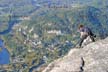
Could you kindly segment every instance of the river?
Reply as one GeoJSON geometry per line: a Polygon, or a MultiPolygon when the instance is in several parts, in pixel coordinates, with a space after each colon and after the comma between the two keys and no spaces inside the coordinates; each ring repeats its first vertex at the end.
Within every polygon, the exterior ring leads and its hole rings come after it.
{"type": "MultiPolygon", "coordinates": [[[[1,38],[0,40],[0,65],[9,64],[10,62],[10,54],[8,50],[7,49],[6,47],[5,49],[4,42],[1,38]]],[[[9,24],[7,29],[1,32],[0,31],[0,35],[3,35],[9,33],[12,29],[13,25],[21,21],[16,20],[12,20],[10,17],[10,21],[7,23],[9,24]]]]}
{"type": "MultiPolygon", "coordinates": [[[[0,65],[9,64],[10,62],[10,54],[8,50],[7,49],[6,47],[5,49],[4,42],[1,38],[0,40],[0,65]]],[[[0,32],[0,35],[4,35],[9,33],[12,29],[12,27],[16,24],[20,22],[20,20],[16,20],[12,18],[14,17],[10,17],[10,19],[8,23],[9,24],[6,30],[2,30],[4,31],[0,32]]],[[[45,63],[42,61],[40,61],[40,63],[38,65],[31,67],[29,71],[31,72],[35,69],[39,67],[43,64],[45,63]]],[[[40,7],[37,6],[37,7],[29,12],[29,14],[31,14],[35,11],[39,9],[40,7]]]]}

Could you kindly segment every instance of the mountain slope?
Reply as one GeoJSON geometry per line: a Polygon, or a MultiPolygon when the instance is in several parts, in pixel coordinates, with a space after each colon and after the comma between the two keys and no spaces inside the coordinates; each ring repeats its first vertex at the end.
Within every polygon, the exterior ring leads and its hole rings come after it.
{"type": "Polygon", "coordinates": [[[43,72],[83,72],[81,71],[86,72],[107,72],[108,70],[108,53],[107,55],[108,51],[108,38],[104,39],[106,40],[101,40],[94,43],[92,43],[88,45],[83,48],[79,49],[75,49],[77,48],[71,50],[68,54],[68,55],[60,59],[56,60],[50,64],[49,65],[43,72]]]}

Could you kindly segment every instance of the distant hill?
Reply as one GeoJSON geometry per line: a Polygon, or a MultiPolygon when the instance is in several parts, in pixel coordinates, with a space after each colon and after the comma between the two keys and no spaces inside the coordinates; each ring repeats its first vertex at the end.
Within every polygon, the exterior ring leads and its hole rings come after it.
{"type": "Polygon", "coordinates": [[[60,5],[58,6],[63,5],[65,5],[70,6],[74,4],[87,5],[93,6],[100,7],[104,6],[108,4],[108,1],[106,0],[103,1],[99,0],[98,1],[92,0],[82,0],[84,1],[78,0],[63,0],[65,1],[59,0],[43,0],[45,1],[41,0],[20,0],[22,1],[14,0],[15,1],[11,0],[6,1],[8,0],[1,0],[0,3],[0,8],[4,8],[1,10],[6,13],[7,13],[11,12],[17,15],[27,15],[32,12],[36,10],[37,10],[37,8],[43,7],[47,5],[49,7],[53,5],[57,5],[55,6],[60,5]]]}
{"type": "MultiPolygon", "coordinates": [[[[32,22],[35,24],[33,25],[37,24],[37,25],[39,24],[41,28],[42,26],[44,32],[46,30],[46,26],[48,27],[47,30],[55,29],[60,30],[64,33],[70,34],[73,33],[73,34],[77,32],[74,32],[77,30],[77,26],[80,24],[83,24],[90,27],[93,31],[93,32],[97,34],[97,36],[102,37],[106,37],[108,35],[107,32],[108,31],[106,27],[107,27],[108,23],[107,25],[107,19],[108,21],[107,16],[108,18],[107,11],[108,13],[107,8],[108,7],[98,8],[91,6],[83,6],[79,7],[79,6],[77,7],[68,9],[64,9],[66,8],[62,9],[46,8],[44,9],[43,7],[38,10],[39,11],[34,11],[34,13],[30,16],[31,18],[30,22],[32,22]],[[45,25],[49,23],[52,23],[52,25],[50,26],[45,25]]],[[[30,25],[29,21],[26,25],[28,24],[28,25],[32,26],[33,24],[31,25],[30,25]]],[[[35,28],[37,28],[36,26],[35,28]]]]}

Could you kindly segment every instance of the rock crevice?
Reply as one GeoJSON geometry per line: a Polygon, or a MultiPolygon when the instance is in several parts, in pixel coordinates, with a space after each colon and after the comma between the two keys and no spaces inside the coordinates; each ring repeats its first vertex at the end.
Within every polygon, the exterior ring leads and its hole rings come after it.
{"type": "Polygon", "coordinates": [[[83,58],[84,57],[81,57],[81,61],[82,61],[80,69],[80,72],[83,72],[84,70],[85,62],[83,58]]]}

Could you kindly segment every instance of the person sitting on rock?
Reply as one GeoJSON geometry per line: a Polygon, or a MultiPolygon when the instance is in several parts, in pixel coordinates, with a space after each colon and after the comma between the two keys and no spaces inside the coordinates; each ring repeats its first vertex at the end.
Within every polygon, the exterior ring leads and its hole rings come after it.
{"type": "Polygon", "coordinates": [[[89,36],[92,41],[92,42],[96,42],[95,41],[94,37],[96,37],[96,35],[94,35],[89,27],[85,27],[84,25],[79,25],[78,32],[80,32],[80,38],[79,47],[81,47],[84,40],[89,36]]]}

